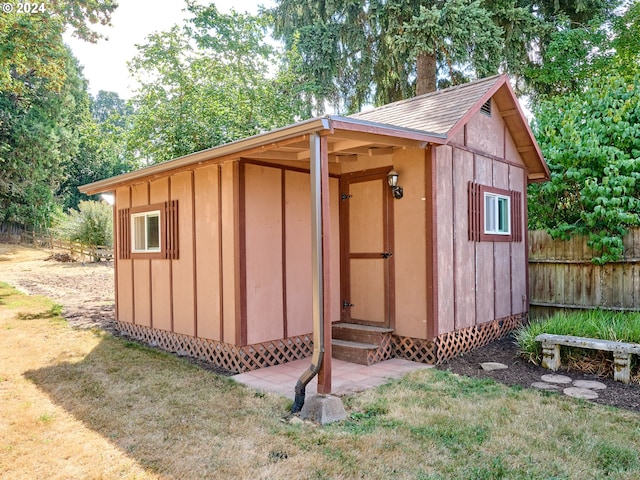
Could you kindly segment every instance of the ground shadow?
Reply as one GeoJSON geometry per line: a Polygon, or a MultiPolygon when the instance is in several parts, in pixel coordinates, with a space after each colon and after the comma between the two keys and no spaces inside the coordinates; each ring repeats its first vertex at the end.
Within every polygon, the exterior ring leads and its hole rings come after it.
{"type": "Polygon", "coordinates": [[[180,358],[118,338],[107,336],[80,362],[63,362],[43,368],[26,372],[25,376],[49,396],[51,400],[132,457],[143,467],[161,475],[176,478],[204,478],[220,474],[242,459],[234,445],[246,443],[248,437],[254,437],[252,441],[266,443],[268,456],[268,435],[259,432],[266,426],[277,430],[280,418],[286,413],[286,400],[278,397],[258,394],[226,377],[207,371],[180,358]]]}

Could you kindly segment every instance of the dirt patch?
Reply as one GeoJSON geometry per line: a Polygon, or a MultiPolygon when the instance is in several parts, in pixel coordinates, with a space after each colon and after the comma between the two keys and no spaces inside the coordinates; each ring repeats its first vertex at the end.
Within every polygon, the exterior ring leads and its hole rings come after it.
{"type": "Polygon", "coordinates": [[[72,261],[65,252],[37,249],[12,245],[0,245],[0,280],[9,284],[26,293],[46,296],[63,306],[63,315],[71,325],[81,328],[98,328],[114,333],[114,273],[113,262],[84,263],[72,261]]]}
{"type": "MultiPolygon", "coordinates": [[[[518,346],[512,337],[508,337],[460,356],[437,367],[442,370],[447,370],[457,374],[481,378],[491,378],[498,382],[508,385],[530,388],[533,383],[541,381],[541,376],[552,372],[548,370],[530,363],[519,356],[518,346]],[[507,369],[491,371],[486,371],[481,368],[480,364],[485,362],[497,362],[507,365],[507,369]]],[[[625,385],[610,378],[604,378],[575,371],[562,370],[562,374],[569,376],[574,380],[596,380],[605,384],[608,388],[598,391],[598,398],[591,401],[598,403],[636,411],[640,411],[640,387],[636,384],[625,385]]]]}

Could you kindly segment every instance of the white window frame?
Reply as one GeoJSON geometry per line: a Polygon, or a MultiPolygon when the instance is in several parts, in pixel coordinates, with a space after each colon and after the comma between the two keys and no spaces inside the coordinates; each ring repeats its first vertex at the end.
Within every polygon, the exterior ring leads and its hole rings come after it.
{"type": "Polygon", "coordinates": [[[511,235],[511,198],[510,196],[489,192],[484,192],[483,204],[484,212],[484,233],[492,235],[511,235]],[[499,224],[500,212],[500,205],[506,203],[507,212],[505,228],[501,229],[499,224]]]}
{"type": "Polygon", "coordinates": [[[162,224],[161,220],[162,218],[160,210],[155,210],[139,213],[131,213],[131,253],[154,253],[162,251],[162,224]],[[149,237],[148,224],[147,219],[150,217],[157,217],[158,221],[158,247],[149,247],[149,237]],[[144,224],[144,248],[142,249],[136,248],[137,231],[135,224],[136,219],[142,217],[145,219],[144,224]]]}

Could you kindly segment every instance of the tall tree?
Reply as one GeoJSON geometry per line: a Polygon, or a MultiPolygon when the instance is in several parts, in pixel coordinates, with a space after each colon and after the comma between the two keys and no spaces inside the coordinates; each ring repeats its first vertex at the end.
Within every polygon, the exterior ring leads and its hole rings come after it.
{"type": "Polygon", "coordinates": [[[139,53],[130,63],[130,70],[133,76],[138,78],[141,86],[132,100],[136,110],[127,148],[143,163],[156,163],[273,129],[291,123],[304,114],[303,104],[295,99],[301,96],[286,94],[297,88],[296,79],[290,74],[294,64],[285,62],[265,40],[264,19],[232,11],[229,15],[222,14],[212,5],[208,7],[189,4],[193,19],[184,27],[176,26],[169,31],[150,35],[146,44],[139,47],[139,53]],[[269,70],[274,62],[282,65],[280,71],[275,74],[269,70]]]}
{"type": "Polygon", "coordinates": [[[47,88],[57,92],[64,86],[67,60],[67,53],[62,40],[62,35],[66,29],[71,29],[75,37],[94,42],[101,37],[90,26],[96,24],[109,25],[111,16],[118,4],[113,0],[59,0],[52,2],[14,4],[14,2],[3,4],[6,8],[0,15],[0,91],[19,94],[25,91],[24,78],[31,76],[47,80],[47,88]],[[30,13],[20,10],[26,5],[30,13]]]}
{"type": "Polygon", "coordinates": [[[86,85],[77,62],[63,42],[62,33],[70,28],[75,36],[94,42],[98,37],[90,26],[97,23],[108,24],[116,3],[112,0],[59,0],[54,2],[41,3],[11,2],[3,5],[3,11],[0,15],[0,221],[12,221],[36,228],[44,228],[49,224],[60,187],[65,181],[65,170],[78,155],[83,118],[88,111],[86,85]]]}
{"type": "Polygon", "coordinates": [[[356,111],[366,102],[381,104],[434,90],[440,81],[445,86],[503,71],[520,75],[543,57],[531,58],[531,51],[543,53],[559,18],[568,18],[570,28],[591,18],[602,17],[611,11],[617,0],[580,0],[576,2],[563,2],[555,0],[337,0],[330,2],[323,0],[312,0],[302,3],[296,0],[279,0],[277,6],[268,13],[273,16],[275,35],[291,46],[297,39],[308,77],[316,79],[316,108],[320,111],[327,100],[341,110],[356,111]]]}
{"type": "Polygon", "coordinates": [[[24,86],[21,94],[0,92],[0,221],[10,221],[40,228],[47,226],[54,207],[54,196],[64,178],[64,168],[69,159],[76,155],[78,147],[78,135],[77,130],[79,106],[84,86],[75,59],[68,53],[67,62],[63,76],[65,80],[58,91],[51,91],[47,80],[31,74],[19,78],[24,86]]]}
{"type": "Polygon", "coordinates": [[[78,147],[74,154],[68,157],[63,166],[63,179],[56,193],[56,199],[64,210],[75,209],[83,199],[88,201],[89,197],[79,192],[79,186],[132,170],[137,166],[129,158],[126,153],[126,135],[132,113],[131,108],[114,92],[100,91],[94,99],[88,94],[85,86],[77,92],[78,99],[76,103],[75,130],[78,140],[78,147]]]}

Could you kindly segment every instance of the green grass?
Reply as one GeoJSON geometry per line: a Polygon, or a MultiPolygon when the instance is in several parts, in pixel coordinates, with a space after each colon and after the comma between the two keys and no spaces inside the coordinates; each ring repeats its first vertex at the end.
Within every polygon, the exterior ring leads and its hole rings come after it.
{"type": "Polygon", "coordinates": [[[54,305],[0,286],[0,295],[7,303],[0,307],[0,355],[5,369],[0,387],[0,425],[6,425],[0,438],[0,478],[64,478],[147,479],[174,478],[426,479],[433,480],[465,479],[640,479],[640,414],[533,390],[505,386],[491,380],[470,378],[432,369],[418,371],[379,387],[343,398],[348,420],[323,427],[289,422],[290,400],[270,394],[261,394],[169,354],[111,335],[72,329],[43,315],[54,305]],[[6,304],[20,305],[14,312],[44,313],[27,322],[8,314],[6,304]],[[9,330],[2,328],[9,323],[16,327],[9,330]]]}
{"type": "Polygon", "coordinates": [[[567,313],[561,312],[545,320],[533,322],[517,331],[515,337],[523,354],[531,360],[537,362],[541,359],[542,349],[540,342],[535,342],[535,337],[542,333],[576,336],[634,343],[640,343],[640,313],[625,313],[595,310],[581,312],[567,313]]]}

